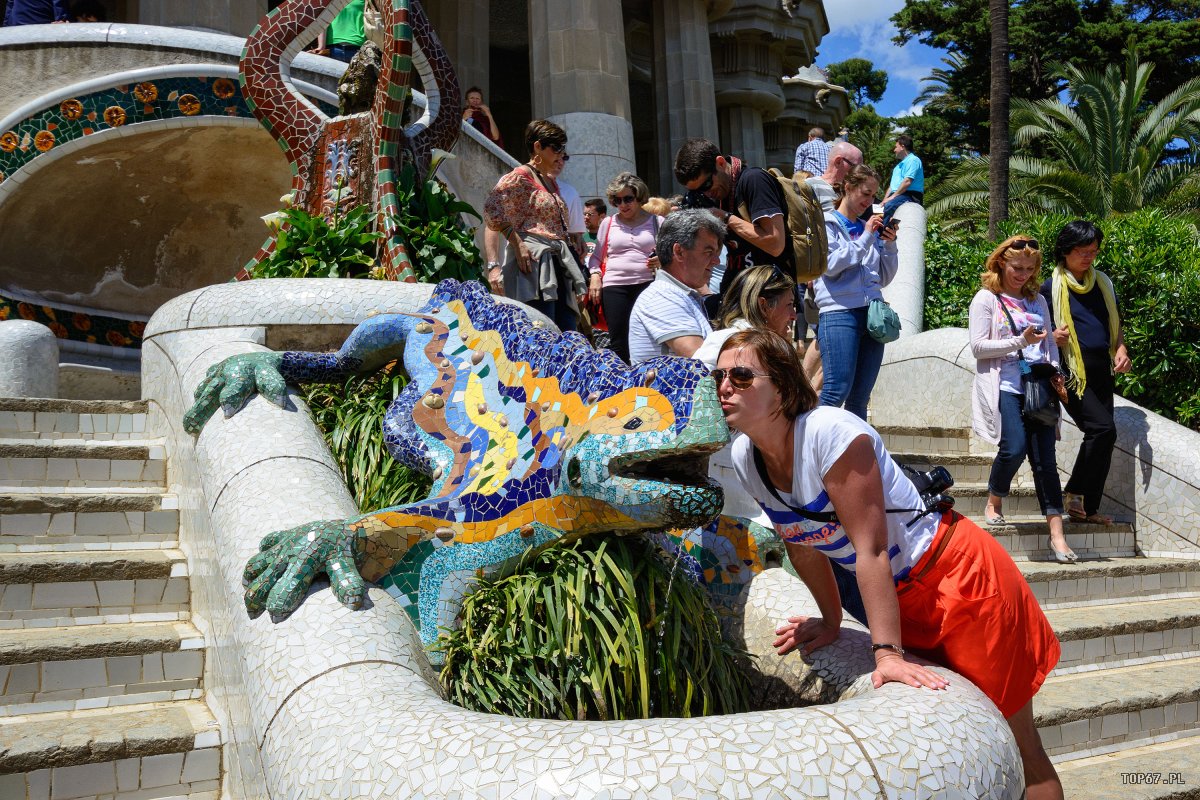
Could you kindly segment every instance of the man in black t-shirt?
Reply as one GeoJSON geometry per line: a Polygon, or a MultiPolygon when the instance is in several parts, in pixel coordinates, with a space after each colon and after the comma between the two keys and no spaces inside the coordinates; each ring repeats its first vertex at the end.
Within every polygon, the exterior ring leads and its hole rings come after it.
{"type": "Polygon", "coordinates": [[[720,155],[717,146],[707,139],[693,138],[686,141],[675,156],[674,173],[678,181],[686,187],[691,197],[701,196],[713,204],[712,211],[728,227],[726,268],[720,287],[722,296],[736,274],[751,266],[778,265],[787,276],[794,274],[791,239],[787,230],[787,202],[778,180],[764,169],[744,166],[739,158],[720,155]],[[747,219],[742,219],[740,209],[745,205],[747,219]]]}

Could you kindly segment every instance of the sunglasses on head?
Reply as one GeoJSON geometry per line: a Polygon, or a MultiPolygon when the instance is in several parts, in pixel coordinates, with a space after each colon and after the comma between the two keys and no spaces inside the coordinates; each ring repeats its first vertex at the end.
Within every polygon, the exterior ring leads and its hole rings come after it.
{"type": "Polygon", "coordinates": [[[619,206],[635,202],[637,198],[634,194],[625,196],[613,197],[612,201],[614,204],[619,206]]]}
{"type": "Polygon", "coordinates": [[[1019,239],[1014,241],[1009,245],[1008,249],[1016,251],[1022,251],[1027,248],[1033,251],[1039,251],[1040,249],[1038,241],[1034,239],[1019,239]]]}
{"type": "Polygon", "coordinates": [[[735,366],[726,370],[718,368],[710,371],[710,375],[719,388],[727,376],[734,389],[741,390],[749,388],[753,383],[755,377],[770,377],[766,374],[753,372],[749,367],[741,366],[735,366]]]}

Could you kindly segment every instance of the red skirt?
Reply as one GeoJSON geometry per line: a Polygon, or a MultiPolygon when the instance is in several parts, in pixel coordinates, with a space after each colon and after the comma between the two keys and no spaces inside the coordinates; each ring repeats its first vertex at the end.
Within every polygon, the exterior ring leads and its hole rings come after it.
{"type": "Polygon", "coordinates": [[[1060,658],[1060,643],[1030,588],[1006,550],[992,536],[953,510],[944,515],[929,549],[912,569],[913,578],[900,584],[897,589],[901,616],[903,648],[957,672],[972,681],[995,703],[1005,718],[1011,717],[1032,699],[1060,658]]]}

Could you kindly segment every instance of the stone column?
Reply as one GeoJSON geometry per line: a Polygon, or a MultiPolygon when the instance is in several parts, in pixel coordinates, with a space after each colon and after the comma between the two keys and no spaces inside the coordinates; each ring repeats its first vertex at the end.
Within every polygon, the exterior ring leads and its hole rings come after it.
{"type": "Polygon", "coordinates": [[[467,88],[477,86],[482,90],[485,104],[490,102],[489,38],[490,34],[490,0],[442,0],[438,2],[427,2],[423,4],[434,30],[445,48],[458,76],[464,99],[467,88]]]}
{"type": "Polygon", "coordinates": [[[653,3],[654,73],[656,104],[659,110],[658,133],[659,184],[668,195],[673,192],[665,187],[679,191],[672,169],[675,153],[688,137],[703,137],[717,142],[718,134],[712,63],[708,32],[708,13],[705,0],[663,0],[653,3]]]}
{"type": "Polygon", "coordinates": [[[896,277],[883,291],[884,297],[902,320],[901,338],[914,335],[923,331],[923,311],[925,295],[925,254],[924,247],[927,230],[927,212],[920,204],[909,202],[897,208],[894,218],[899,221],[897,236],[899,263],[896,277]]]}
{"type": "Polygon", "coordinates": [[[568,134],[571,159],[563,175],[585,198],[601,196],[607,183],[618,171],[635,169],[626,57],[621,4],[605,0],[528,0],[532,107],[534,116],[561,124],[568,134]]]}
{"type": "Polygon", "coordinates": [[[267,12],[267,0],[245,0],[241,2],[230,2],[226,0],[195,0],[186,3],[175,0],[141,0],[137,4],[136,22],[143,24],[176,27],[193,27],[222,32],[245,37],[267,12]]]}

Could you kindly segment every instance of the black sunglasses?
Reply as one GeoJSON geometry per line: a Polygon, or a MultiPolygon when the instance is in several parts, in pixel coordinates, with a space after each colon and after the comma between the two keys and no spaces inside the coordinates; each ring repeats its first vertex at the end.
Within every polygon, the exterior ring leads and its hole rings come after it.
{"type": "Polygon", "coordinates": [[[560,155],[565,150],[566,144],[561,145],[557,144],[549,143],[545,141],[538,141],[545,148],[551,149],[555,153],[560,155]]]}
{"type": "Polygon", "coordinates": [[[1039,251],[1040,249],[1038,241],[1034,239],[1023,240],[1022,238],[1014,241],[1009,245],[1008,249],[1016,251],[1023,251],[1028,247],[1030,250],[1039,251]]]}
{"type": "Polygon", "coordinates": [[[756,377],[770,377],[766,374],[753,372],[749,367],[741,366],[735,366],[727,370],[718,368],[711,370],[710,374],[719,388],[727,376],[734,389],[743,390],[750,387],[756,377]]]}
{"type": "Polygon", "coordinates": [[[712,187],[714,180],[715,172],[709,174],[708,178],[700,185],[691,191],[703,194],[708,192],[712,187]]]}
{"type": "Polygon", "coordinates": [[[635,202],[637,198],[635,195],[631,195],[627,196],[613,197],[612,202],[616,205],[622,205],[635,202]]]}

